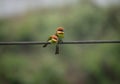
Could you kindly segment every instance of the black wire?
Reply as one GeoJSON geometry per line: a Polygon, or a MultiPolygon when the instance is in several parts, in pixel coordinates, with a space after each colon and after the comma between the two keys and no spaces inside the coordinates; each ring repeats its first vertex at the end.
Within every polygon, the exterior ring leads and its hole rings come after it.
{"type": "MultiPolygon", "coordinates": [[[[113,43],[120,43],[120,40],[88,40],[84,41],[66,41],[59,44],[107,44],[110,43],[108,44],[113,43]]],[[[47,44],[51,44],[49,42],[45,42],[35,41],[27,41],[29,42],[25,41],[27,42],[0,42],[0,45],[38,45],[47,44]]]]}
{"type": "Polygon", "coordinates": [[[62,44],[103,44],[108,43],[106,44],[111,43],[120,43],[120,40],[88,40],[84,41],[77,41],[65,42],[62,44]]]}

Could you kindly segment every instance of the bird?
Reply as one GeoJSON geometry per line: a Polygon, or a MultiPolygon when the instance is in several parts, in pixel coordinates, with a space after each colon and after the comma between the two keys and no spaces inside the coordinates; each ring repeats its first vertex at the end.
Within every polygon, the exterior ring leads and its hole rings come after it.
{"type": "Polygon", "coordinates": [[[64,39],[64,28],[62,27],[58,27],[56,31],[56,34],[54,35],[58,36],[59,42],[63,42],[62,39],[63,37],[64,39]]]}
{"type": "MultiPolygon", "coordinates": [[[[58,42],[58,36],[54,35],[52,35],[48,38],[47,42],[51,43],[52,44],[57,44],[58,42]]],[[[44,47],[47,47],[48,43],[46,43],[42,46],[44,47]]]]}
{"type": "Polygon", "coordinates": [[[55,34],[58,38],[58,44],[57,42],[56,47],[55,54],[59,54],[59,43],[63,42],[63,40],[62,40],[64,37],[64,28],[62,27],[58,27],[56,31],[56,34],[55,34]]]}

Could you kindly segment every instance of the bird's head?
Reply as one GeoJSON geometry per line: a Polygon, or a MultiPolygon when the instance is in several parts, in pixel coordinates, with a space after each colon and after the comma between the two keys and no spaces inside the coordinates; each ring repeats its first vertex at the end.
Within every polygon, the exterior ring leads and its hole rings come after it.
{"type": "Polygon", "coordinates": [[[56,32],[58,36],[58,34],[64,34],[64,28],[62,27],[58,27],[56,32]]]}
{"type": "Polygon", "coordinates": [[[64,32],[64,28],[62,27],[58,27],[57,30],[58,31],[64,32]]]}
{"type": "Polygon", "coordinates": [[[52,41],[57,42],[58,41],[58,37],[56,35],[52,35],[52,37],[51,35],[52,41]]]}

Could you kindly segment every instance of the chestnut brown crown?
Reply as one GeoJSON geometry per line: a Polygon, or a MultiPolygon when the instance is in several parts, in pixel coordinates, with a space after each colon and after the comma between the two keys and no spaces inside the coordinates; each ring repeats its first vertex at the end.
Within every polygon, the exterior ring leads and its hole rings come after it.
{"type": "Polygon", "coordinates": [[[59,27],[58,26],[57,31],[64,31],[64,28],[63,27],[59,27]]]}

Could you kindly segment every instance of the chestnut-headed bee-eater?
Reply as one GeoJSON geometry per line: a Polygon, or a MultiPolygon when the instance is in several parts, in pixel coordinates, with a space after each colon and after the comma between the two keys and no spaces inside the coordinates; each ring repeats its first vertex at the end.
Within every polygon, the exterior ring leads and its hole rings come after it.
{"type": "MultiPolygon", "coordinates": [[[[48,42],[52,44],[57,44],[58,42],[58,37],[55,35],[53,35],[49,37],[47,41],[48,42]]],[[[48,43],[47,43],[43,45],[43,47],[47,47],[48,43]]]]}
{"type": "Polygon", "coordinates": [[[62,27],[58,27],[56,31],[56,36],[58,36],[59,42],[62,42],[62,38],[64,38],[64,28],[62,27]]]}
{"type": "Polygon", "coordinates": [[[57,42],[55,54],[59,54],[59,43],[64,41],[61,39],[64,38],[64,28],[62,27],[58,27],[56,31],[56,36],[58,36],[58,44],[57,42]]]}

